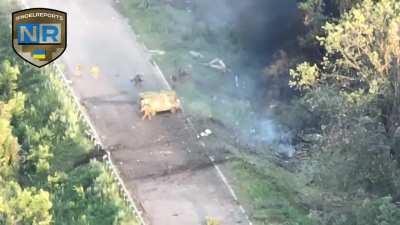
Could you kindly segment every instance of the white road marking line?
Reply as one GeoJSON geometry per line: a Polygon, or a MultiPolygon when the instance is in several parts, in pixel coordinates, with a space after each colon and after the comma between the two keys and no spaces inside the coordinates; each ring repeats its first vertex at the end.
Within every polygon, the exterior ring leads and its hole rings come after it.
{"type": "MultiPolygon", "coordinates": [[[[249,225],[253,225],[246,211],[242,205],[241,205],[233,188],[228,181],[226,177],[223,173],[219,167],[215,162],[215,159],[211,156],[207,154],[207,155],[213,166],[216,169],[218,176],[222,181],[230,193],[231,196],[238,205],[240,210],[246,219],[249,225]]],[[[156,72],[160,77],[166,87],[170,90],[172,89],[165,77],[165,76],[155,61],[153,62],[155,63],[149,63],[155,67],[152,68],[155,68],[156,72]]],[[[194,132],[196,130],[190,118],[187,118],[188,121],[194,132]]],[[[146,50],[148,48],[147,47],[142,43],[144,46],[146,50]]],[[[184,110],[182,106],[182,113],[184,113],[184,110]]]]}
{"type": "Polygon", "coordinates": [[[243,213],[249,225],[253,225],[246,211],[242,205],[241,205],[233,188],[221,170],[219,166],[215,163],[215,159],[211,156],[208,156],[217,172],[217,173],[224,184],[229,191],[231,195],[235,201],[239,206],[240,211],[243,213]]]}
{"type": "Polygon", "coordinates": [[[154,64],[153,64],[156,71],[156,73],[158,73],[162,81],[167,88],[168,90],[172,90],[171,86],[170,85],[166,79],[164,75],[156,62],[154,60],[154,64]]]}
{"type": "Polygon", "coordinates": [[[233,189],[227,180],[227,179],[219,167],[215,162],[215,160],[212,156],[208,156],[214,167],[216,169],[219,176],[222,180],[223,182],[227,187],[233,198],[237,203],[238,201],[238,199],[233,189]]]}

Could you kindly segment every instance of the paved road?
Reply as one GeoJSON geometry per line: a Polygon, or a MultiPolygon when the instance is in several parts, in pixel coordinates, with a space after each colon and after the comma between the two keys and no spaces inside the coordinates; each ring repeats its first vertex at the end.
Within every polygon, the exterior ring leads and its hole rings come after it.
{"type": "Polygon", "coordinates": [[[103,0],[68,1],[63,0],[36,0],[29,3],[33,7],[48,7],[68,12],[68,48],[61,60],[66,63],[67,75],[72,82],[73,89],[86,109],[104,144],[110,149],[113,160],[130,192],[143,208],[147,222],[153,225],[203,225],[206,217],[214,217],[221,220],[223,225],[247,224],[244,216],[202,149],[196,139],[182,114],[174,115],[165,114],[157,117],[150,121],[141,121],[136,102],[139,92],[146,90],[156,90],[167,89],[166,84],[150,62],[150,57],[141,45],[137,43],[133,34],[125,19],[120,16],[112,7],[111,1],[103,0]],[[137,89],[129,80],[137,72],[145,75],[143,86],[137,89]],[[90,75],[90,66],[98,66],[101,74],[97,77],[90,75]],[[82,74],[79,76],[75,69],[76,65],[82,65],[82,74]]]}

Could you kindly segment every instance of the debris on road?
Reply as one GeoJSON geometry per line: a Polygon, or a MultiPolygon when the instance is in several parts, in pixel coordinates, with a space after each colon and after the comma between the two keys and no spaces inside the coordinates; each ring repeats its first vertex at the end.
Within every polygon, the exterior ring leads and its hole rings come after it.
{"type": "Polygon", "coordinates": [[[155,142],[160,142],[166,138],[165,136],[162,136],[158,138],[155,142]]]}
{"type": "Polygon", "coordinates": [[[209,129],[205,129],[204,131],[200,133],[200,136],[203,137],[207,137],[213,134],[213,132],[209,129]]]}
{"type": "Polygon", "coordinates": [[[170,155],[174,153],[171,151],[160,151],[159,153],[163,155],[170,155]]]}
{"type": "Polygon", "coordinates": [[[74,71],[75,76],[82,76],[82,70],[83,66],[80,64],[79,64],[75,66],[75,73],[74,71]]]}
{"type": "Polygon", "coordinates": [[[203,59],[204,57],[204,55],[199,52],[193,51],[189,51],[189,54],[194,58],[199,59],[203,59]]]}
{"type": "Polygon", "coordinates": [[[166,52],[162,50],[148,50],[148,52],[152,55],[160,55],[161,56],[166,54],[166,52]]]}
{"type": "Polygon", "coordinates": [[[137,74],[132,78],[129,80],[134,83],[135,86],[139,86],[144,80],[144,75],[142,74],[137,74]]]}
{"type": "Polygon", "coordinates": [[[97,66],[92,66],[90,70],[90,72],[91,76],[95,78],[96,80],[100,75],[100,68],[97,66]]]}
{"type": "Polygon", "coordinates": [[[206,221],[205,225],[219,225],[222,223],[217,219],[212,217],[208,217],[207,219],[206,217],[206,221]]]}

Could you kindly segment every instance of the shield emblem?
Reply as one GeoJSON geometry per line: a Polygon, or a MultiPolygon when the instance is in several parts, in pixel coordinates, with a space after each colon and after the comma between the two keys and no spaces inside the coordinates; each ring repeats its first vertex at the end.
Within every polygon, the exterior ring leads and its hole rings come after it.
{"type": "Polygon", "coordinates": [[[64,12],[52,9],[44,8],[32,8],[14,12],[12,14],[12,46],[16,53],[22,58],[33,65],[38,67],[42,67],[52,62],[62,55],[66,49],[67,41],[67,14],[64,12]]]}

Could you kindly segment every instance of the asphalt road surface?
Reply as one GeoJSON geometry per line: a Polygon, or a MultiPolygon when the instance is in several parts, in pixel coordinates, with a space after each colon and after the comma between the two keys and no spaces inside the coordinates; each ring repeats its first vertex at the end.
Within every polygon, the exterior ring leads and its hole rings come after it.
{"type": "Polygon", "coordinates": [[[35,0],[29,2],[30,7],[48,7],[68,12],[68,49],[60,59],[66,66],[67,75],[76,94],[87,111],[102,141],[111,152],[112,158],[130,192],[144,211],[145,220],[151,225],[204,225],[206,217],[212,217],[222,221],[221,225],[248,224],[244,215],[196,139],[195,135],[182,114],[163,114],[150,121],[142,121],[137,104],[138,94],[143,91],[167,89],[167,85],[162,76],[157,73],[150,61],[150,57],[141,44],[136,41],[135,36],[127,22],[112,6],[112,2],[104,0],[67,1],[63,0],[35,0]],[[144,83],[136,88],[130,80],[137,73],[144,74],[144,83]]]}

